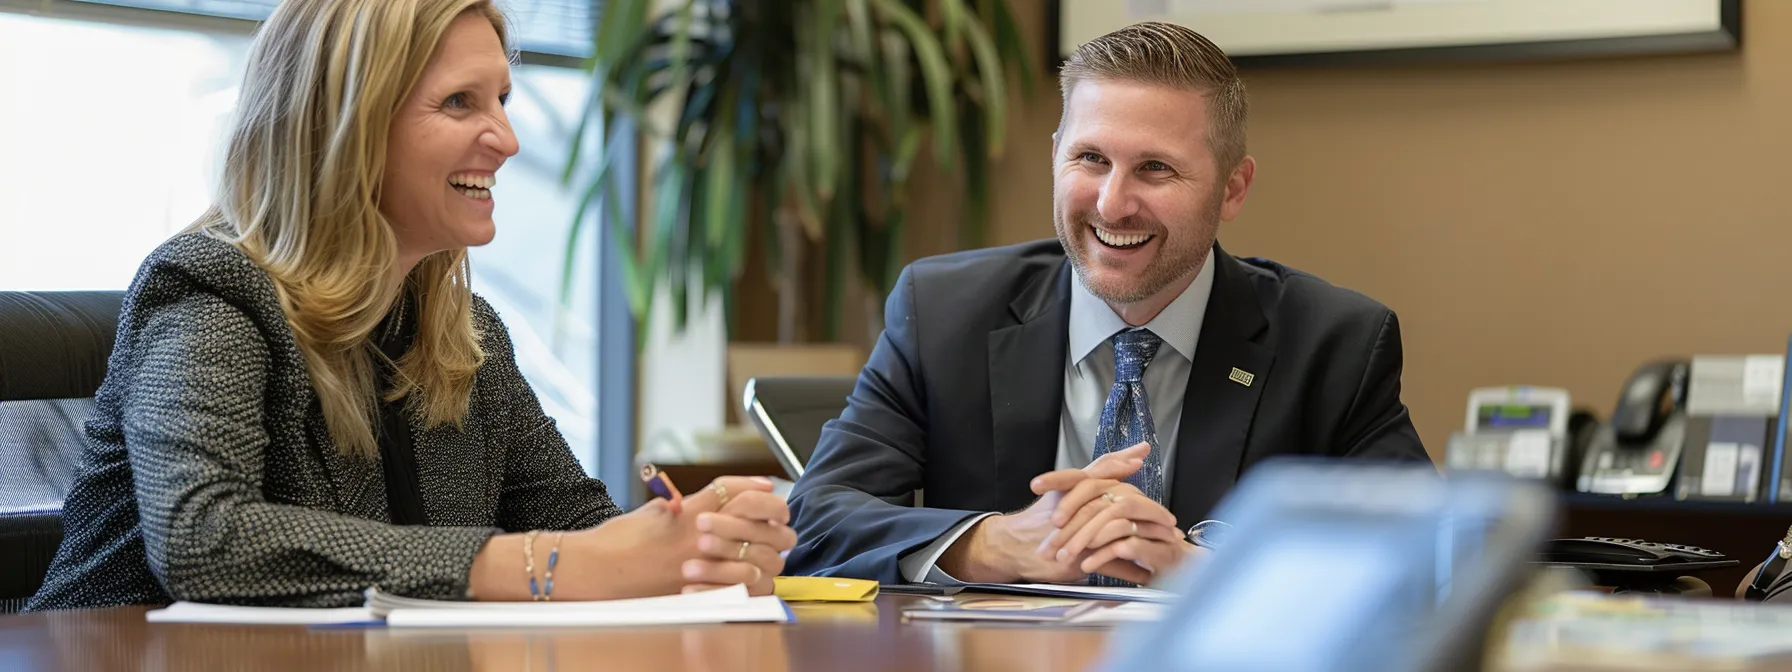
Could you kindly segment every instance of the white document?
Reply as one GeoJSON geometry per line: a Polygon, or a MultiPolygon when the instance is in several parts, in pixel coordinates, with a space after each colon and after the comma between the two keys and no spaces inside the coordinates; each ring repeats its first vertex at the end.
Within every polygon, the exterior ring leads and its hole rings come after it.
{"type": "Polygon", "coordinates": [[[188,602],[177,602],[167,607],[146,612],[147,621],[153,623],[273,624],[294,625],[342,624],[378,622],[377,618],[365,607],[339,608],[290,608],[219,605],[188,602]]]}
{"type": "Polygon", "coordinates": [[[641,598],[595,601],[494,602],[435,600],[401,597],[371,588],[365,591],[367,607],[375,617],[384,617],[396,610],[460,610],[483,611],[522,610],[545,611],[569,611],[599,609],[615,611],[648,610],[682,610],[713,607],[737,606],[748,602],[749,594],[745,586],[739,584],[724,588],[693,593],[641,598]]]}
{"type": "Polygon", "coordinates": [[[637,599],[579,602],[483,602],[427,600],[395,596],[368,589],[366,607],[327,609],[248,607],[181,602],[147,613],[148,622],[312,625],[384,623],[393,627],[472,627],[650,625],[746,622],[785,622],[791,619],[783,601],[773,596],[750,597],[745,586],[738,585],[704,592],[637,599]]]}
{"type": "Polygon", "coordinates": [[[487,610],[452,609],[398,609],[387,614],[386,623],[393,628],[418,627],[483,627],[630,626],[759,622],[788,622],[789,614],[783,601],[774,596],[748,597],[746,602],[737,605],[670,609],[612,609],[592,602],[585,608],[563,609],[539,609],[530,607],[487,610]]]}
{"type": "Polygon", "coordinates": [[[490,603],[420,600],[393,596],[368,590],[368,602],[373,613],[383,614],[389,627],[502,627],[619,626],[749,622],[788,622],[790,615],[783,601],[773,596],[750,597],[744,585],[696,593],[637,599],[575,602],[494,602],[490,603]]]}
{"type": "Polygon", "coordinates": [[[1736,443],[1708,443],[1701,483],[1701,494],[1708,496],[1731,496],[1735,494],[1735,488],[1740,446],[1736,443]]]}
{"type": "Polygon", "coordinates": [[[1080,614],[1068,620],[1067,623],[1078,625],[1109,625],[1136,622],[1153,622],[1162,620],[1167,610],[1166,605],[1150,602],[1131,602],[1080,614]]]}

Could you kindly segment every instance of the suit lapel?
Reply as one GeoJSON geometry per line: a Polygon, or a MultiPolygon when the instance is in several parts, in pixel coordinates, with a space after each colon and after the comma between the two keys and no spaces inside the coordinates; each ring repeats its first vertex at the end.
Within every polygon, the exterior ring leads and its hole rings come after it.
{"type": "MultiPolygon", "coordinates": [[[[426,429],[406,413],[416,465],[438,465],[440,469],[417,469],[417,485],[426,518],[433,524],[485,524],[491,517],[478,512],[492,500],[482,486],[488,476],[483,458],[484,434],[478,423],[468,423],[464,430],[447,425],[426,429]]],[[[378,520],[382,510],[390,520],[383,466],[380,462],[342,455],[328,439],[327,430],[321,430],[320,443],[326,450],[323,457],[336,493],[338,512],[378,520]]]]}
{"type": "Polygon", "coordinates": [[[412,435],[412,450],[417,466],[417,488],[426,515],[431,525],[487,524],[493,517],[480,511],[494,511],[496,507],[486,487],[490,475],[487,469],[487,453],[484,449],[486,435],[483,423],[469,422],[459,429],[450,424],[425,429],[414,419],[408,419],[412,435]],[[432,465],[428,470],[420,465],[432,465]]]}
{"type": "Polygon", "coordinates": [[[1238,477],[1249,431],[1262,389],[1267,385],[1274,359],[1273,351],[1260,341],[1268,325],[1245,269],[1216,245],[1214,285],[1189,375],[1177,437],[1169,507],[1183,529],[1201,520],[1230,489],[1238,477]]]}
{"type": "Polygon", "coordinates": [[[1070,266],[1066,260],[1055,272],[1042,274],[1008,306],[1018,324],[991,331],[988,340],[990,399],[993,421],[998,508],[1017,508],[1031,499],[1030,479],[1054,468],[1063,400],[1063,379],[1068,340],[1070,266]]]}
{"type": "Polygon", "coordinates": [[[379,462],[342,454],[329,435],[327,425],[319,410],[311,420],[310,430],[320,457],[330,477],[330,483],[335,495],[337,512],[376,520],[384,506],[383,492],[379,488],[383,481],[379,462]]]}

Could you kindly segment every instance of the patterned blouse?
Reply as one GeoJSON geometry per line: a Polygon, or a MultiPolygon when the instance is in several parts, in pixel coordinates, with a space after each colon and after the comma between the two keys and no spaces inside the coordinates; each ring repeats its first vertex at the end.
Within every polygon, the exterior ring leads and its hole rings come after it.
{"type": "Polygon", "coordinates": [[[63,510],[64,540],[29,610],[77,609],[181,600],[233,604],[321,607],[359,605],[366,587],[419,598],[464,599],[473,558],[491,534],[532,529],[569,530],[591,527],[620,513],[601,482],[587,476],[517,368],[507,331],[489,304],[475,296],[472,314],[487,358],[476,374],[468,413],[461,428],[409,426],[426,525],[393,525],[381,463],[339,454],[330,438],[304,363],[268,275],[235,247],[197,232],[171,237],[144,262],[124,299],[113,353],[86,430],[86,448],[63,510]]]}

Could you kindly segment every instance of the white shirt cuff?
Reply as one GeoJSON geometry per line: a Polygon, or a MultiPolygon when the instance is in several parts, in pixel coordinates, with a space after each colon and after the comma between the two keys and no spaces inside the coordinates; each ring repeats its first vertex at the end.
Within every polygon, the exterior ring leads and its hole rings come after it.
{"type": "Polygon", "coordinates": [[[961,582],[935,566],[938,560],[948,548],[976,523],[996,513],[985,513],[965,520],[937,538],[929,545],[906,555],[899,559],[899,568],[904,579],[912,583],[960,584],[961,582]]]}

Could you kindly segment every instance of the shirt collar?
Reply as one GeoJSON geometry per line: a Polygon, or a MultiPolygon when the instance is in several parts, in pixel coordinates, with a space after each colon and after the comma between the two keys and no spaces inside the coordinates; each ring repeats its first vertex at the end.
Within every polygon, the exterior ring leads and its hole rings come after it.
{"type": "MultiPolygon", "coordinates": [[[[1192,362],[1213,285],[1216,248],[1210,249],[1200,270],[1190,285],[1159,314],[1144,326],[1185,359],[1192,362]]],[[[1130,327],[1105,302],[1091,293],[1085,286],[1080,275],[1073,269],[1069,330],[1069,347],[1073,365],[1079,363],[1114,334],[1130,327]]]]}

